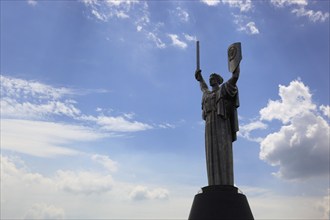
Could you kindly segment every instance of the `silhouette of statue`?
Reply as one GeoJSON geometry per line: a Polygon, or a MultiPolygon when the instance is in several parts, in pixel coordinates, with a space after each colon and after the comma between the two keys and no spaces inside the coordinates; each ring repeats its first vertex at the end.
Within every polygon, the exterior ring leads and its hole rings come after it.
{"type": "Polygon", "coordinates": [[[240,72],[240,68],[239,64],[241,59],[240,48],[235,48],[235,43],[228,50],[228,54],[229,68],[232,73],[232,77],[227,82],[223,83],[223,78],[219,75],[213,72],[210,76],[209,81],[212,90],[210,91],[202,76],[201,71],[199,68],[199,55],[198,53],[197,65],[197,69],[195,73],[196,80],[199,81],[201,90],[203,92],[202,103],[202,117],[205,121],[205,145],[208,180],[208,185],[234,185],[233,164],[233,157],[232,144],[237,138],[236,133],[238,130],[238,124],[237,109],[239,106],[239,102],[238,89],[236,83],[239,77],[240,72]]]}

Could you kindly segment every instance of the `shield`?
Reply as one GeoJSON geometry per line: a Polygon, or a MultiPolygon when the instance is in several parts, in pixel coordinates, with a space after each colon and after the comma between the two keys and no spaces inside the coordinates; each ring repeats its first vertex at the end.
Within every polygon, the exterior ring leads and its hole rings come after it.
{"type": "Polygon", "coordinates": [[[242,43],[238,42],[230,45],[227,52],[228,56],[228,67],[230,72],[234,72],[240,63],[242,59],[241,44],[242,43]]]}

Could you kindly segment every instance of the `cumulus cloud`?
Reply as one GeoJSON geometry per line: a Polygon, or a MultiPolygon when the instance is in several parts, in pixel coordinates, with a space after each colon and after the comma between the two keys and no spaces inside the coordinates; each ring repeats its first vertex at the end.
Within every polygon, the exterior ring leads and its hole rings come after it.
{"type": "Polygon", "coordinates": [[[325,106],[326,105],[322,105],[318,108],[322,111],[323,114],[329,118],[330,118],[330,106],[329,105],[325,106]]]}
{"type": "Polygon", "coordinates": [[[152,190],[150,190],[145,186],[137,185],[139,186],[134,187],[131,192],[129,196],[131,197],[129,198],[136,201],[143,200],[148,200],[159,199],[163,200],[164,199],[168,199],[169,195],[169,191],[163,188],[156,188],[152,190]]]}
{"type": "Polygon", "coordinates": [[[279,166],[279,171],[275,174],[278,176],[285,179],[304,179],[317,176],[328,175],[329,169],[329,126],[324,119],[312,113],[306,113],[302,115],[294,117],[291,121],[289,125],[282,126],[279,131],[269,134],[261,143],[260,158],[273,166],[279,166]]]}
{"type": "MultiPolygon", "coordinates": [[[[21,158],[0,155],[1,169],[1,218],[6,219],[21,219],[25,217],[29,219],[45,219],[49,218],[53,219],[90,218],[127,218],[131,219],[135,217],[150,218],[157,215],[163,207],[158,205],[161,201],[168,198],[169,194],[168,190],[158,187],[151,188],[144,186],[138,186],[133,183],[121,182],[116,184],[111,175],[107,174],[107,169],[94,171],[90,170],[78,169],[63,169],[52,172],[47,172],[47,176],[33,170],[33,166],[29,166],[21,158]],[[138,206],[142,200],[152,202],[146,207],[138,206]],[[141,214],[141,210],[148,210],[148,216],[141,214]],[[159,211],[152,212],[150,217],[150,209],[159,211]],[[135,200],[133,205],[130,200],[135,200]],[[124,212],[129,209],[129,213],[124,212]]],[[[84,157],[87,163],[94,158],[103,159],[107,162],[109,158],[104,155],[98,155],[95,157],[84,157]]],[[[80,160],[83,158],[75,158],[80,160]]]]}
{"type": "Polygon", "coordinates": [[[83,171],[76,172],[72,171],[66,171],[60,170],[56,172],[55,180],[57,185],[60,189],[70,193],[79,194],[84,194],[88,195],[93,194],[98,194],[107,192],[111,190],[114,184],[113,179],[111,175],[103,175],[98,173],[83,171]]]}
{"type": "MultiPolygon", "coordinates": [[[[58,170],[55,174],[50,177],[46,177],[40,173],[36,173],[29,171],[30,169],[23,163],[20,167],[21,160],[17,158],[1,156],[1,177],[4,184],[4,188],[9,187],[11,183],[17,182],[18,180],[22,184],[28,187],[33,185],[35,190],[41,189],[47,189],[48,193],[55,193],[59,191],[67,192],[77,194],[83,194],[87,195],[104,193],[110,191],[113,187],[114,181],[111,175],[105,175],[100,172],[85,171],[65,170],[58,170]]],[[[7,194],[6,196],[11,196],[7,194]]]]}
{"type": "Polygon", "coordinates": [[[279,92],[280,100],[269,100],[267,105],[268,106],[260,110],[260,115],[262,120],[267,120],[269,121],[275,119],[279,120],[284,123],[290,122],[292,118],[305,113],[310,112],[316,109],[316,105],[312,101],[312,95],[308,87],[304,85],[304,83],[299,80],[294,80],[288,85],[290,86],[279,85],[279,92]]]}
{"type": "Polygon", "coordinates": [[[276,175],[285,179],[305,179],[318,176],[329,175],[329,124],[317,111],[316,105],[312,101],[312,95],[308,87],[298,80],[294,80],[287,86],[279,85],[279,92],[280,100],[269,100],[267,107],[260,110],[260,119],[269,121],[275,120],[280,120],[283,124],[279,131],[267,135],[260,143],[260,158],[273,166],[279,166],[279,170],[276,175]]]}

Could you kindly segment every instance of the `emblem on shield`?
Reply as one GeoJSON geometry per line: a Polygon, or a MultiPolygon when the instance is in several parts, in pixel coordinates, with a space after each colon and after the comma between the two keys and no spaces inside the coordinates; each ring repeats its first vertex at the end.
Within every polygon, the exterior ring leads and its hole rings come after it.
{"type": "Polygon", "coordinates": [[[242,59],[241,45],[240,41],[229,46],[228,51],[228,67],[230,72],[234,72],[240,63],[240,62],[242,59]]]}

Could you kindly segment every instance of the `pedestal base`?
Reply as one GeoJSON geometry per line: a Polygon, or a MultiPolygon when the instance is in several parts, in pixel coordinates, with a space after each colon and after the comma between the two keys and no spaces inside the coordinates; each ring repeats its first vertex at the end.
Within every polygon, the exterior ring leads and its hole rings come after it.
{"type": "Polygon", "coordinates": [[[189,220],[218,219],[216,220],[223,219],[254,219],[251,211],[246,197],[242,194],[238,193],[238,189],[234,186],[220,185],[216,185],[212,186],[202,187],[203,192],[196,195],[193,202],[189,217],[189,220]]]}

